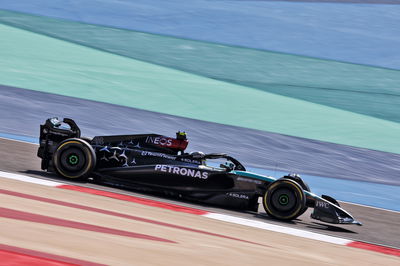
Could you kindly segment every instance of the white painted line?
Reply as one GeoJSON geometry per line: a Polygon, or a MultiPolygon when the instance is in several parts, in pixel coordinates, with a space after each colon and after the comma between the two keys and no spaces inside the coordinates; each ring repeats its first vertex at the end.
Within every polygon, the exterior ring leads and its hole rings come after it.
{"type": "Polygon", "coordinates": [[[209,213],[202,216],[217,220],[253,227],[266,230],[287,234],[310,239],[342,245],[346,245],[354,241],[341,238],[325,235],[303,230],[287,227],[277,225],[259,221],[255,221],[250,219],[241,218],[228,215],[221,214],[215,213],[209,213]]]}
{"type": "Polygon", "coordinates": [[[24,175],[16,174],[0,171],[0,177],[17,180],[30,183],[38,184],[42,185],[55,187],[61,185],[65,185],[62,183],[57,182],[31,177],[24,175]]]}

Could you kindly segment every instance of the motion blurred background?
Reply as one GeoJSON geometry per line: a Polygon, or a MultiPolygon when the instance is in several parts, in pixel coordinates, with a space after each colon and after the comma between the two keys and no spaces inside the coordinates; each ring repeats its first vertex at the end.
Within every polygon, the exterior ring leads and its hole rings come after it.
{"type": "Polygon", "coordinates": [[[35,142],[38,136],[38,125],[51,116],[70,117],[76,120],[85,135],[128,134],[154,132],[173,136],[176,130],[187,130],[191,143],[188,149],[209,152],[228,152],[257,171],[275,175],[285,171],[305,174],[306,181],[318,183],[316,189],[327,187],[341,191],[332,194],[340,199],[377,206],[397,206],[400,178],[400,0],[274,1],[226,1],[196,0],[192,1],[90,0],[85,1],[37,0],[1,0],[0,8],[0,136],[35,142]],[[392,194],[391,198],[371,199],[367,195],[377,187],[383,195],[392,194]],[[358,188],[358,193],[343,192],[347,187],[358,188]]]}

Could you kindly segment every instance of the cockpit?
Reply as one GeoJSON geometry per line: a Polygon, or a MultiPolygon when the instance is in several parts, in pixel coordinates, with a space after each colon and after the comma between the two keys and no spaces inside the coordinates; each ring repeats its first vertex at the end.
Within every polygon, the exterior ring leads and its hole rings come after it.
{"type": "Polygon", "coordinates": [[[205,154],[202,152],[196,151],[198,152],[192,152],[188,155],[192,158],[200,161],[203,163],[198,167],[205,169],[207,169],[217,171],[223,171],[228,172],[234,170],[236,170],[245,171],[245,167],[238,161],[232,157],[224,153],[215,153],[205,154]]]}

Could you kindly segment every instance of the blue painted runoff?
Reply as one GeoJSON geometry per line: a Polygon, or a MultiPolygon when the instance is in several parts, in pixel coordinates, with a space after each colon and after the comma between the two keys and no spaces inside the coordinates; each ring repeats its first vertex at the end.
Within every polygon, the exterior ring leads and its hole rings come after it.
{"type": "Polygon", "coordinates": [[[38,138],[36,138],[28,136],[17,135],[11,134],[0,132],[0,138],[2,138],[14,140],[26,142],[31,143],[37,144],[39,143],[38,138]]]}
{"type": "MultiPolygon", "coordinates": [[[[319,195],[325,194],[333,197],[338,200],[353,203],[385,209],[397,211],[400,211],[400,186],[394,186],[382,184],[349,180],[331,178],[307,175],[301,175],[304,181],[308,183],[313,193],[319,195]]],[[[247,171],[278,178],[289,173],[258,168],[251,168],[247,167],[247,171]]],[[[38,144],[38,139],[32,137],[3,133],[0,132],[0,138],[4,138],[38,144]]]]}
{"type": "Polygon", "coordinates": [[[88,23],[186,38],[247,47],[342,61],[400,69],[400,5],[288,2],[264,1],[194,0],[190,1],[182,0],[85,0],[35,0],[1,0],[0,8],[88,23]]]}
{"type": "MultiPolygon", "coordinates": [[[[314,194],[321,195],[323,194],[328,195],[338,200],[353,203],[369,206],[396,211],[400,211],[400,186],[395,186],[375,183],[340,179],[325,177],[306,175],[302,175],[298,173],[309,186],[314,194]]],[[[272,176],[276,178],[282,177],[284,175],[289,173],[286,172],[282,172],[257,168],[251,168],[247,167],[248,171],[264,175],[272,176]]]]}

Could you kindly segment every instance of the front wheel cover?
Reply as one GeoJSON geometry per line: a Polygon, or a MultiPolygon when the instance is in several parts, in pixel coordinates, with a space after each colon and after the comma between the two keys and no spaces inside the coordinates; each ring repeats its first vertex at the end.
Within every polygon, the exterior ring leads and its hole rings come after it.
{"type": "Polygon", "coordinates": [[[304,211],[306,207],[306,198],[303,190],[299,184],[292,180],[288,179],[280,179],[270,184],[265,193],[263,199],[263,205],[265,210],[269,216],[282,220],[292,220],[296,218],[301,215],[304,211]]]}
{"type": "Polygon", "coordinates": [[[96,156],[94,151],[90,144],[83,140],[78,138],[72,138],[64,141],[59,144],[53,156],[53,162],[55,170],[58,174],[66,178],[71,179],[77,180],[86,178],[93,170],[96,164],[96,156]]]}
{"type": "MultiPolygon", "coordinates": [[[[294,181],[300,185],[304,191],[306,191],[311,192],[310,188],[306,182],[300,177],[295,177],[287,175],[288,176],[284,176],[280,179],[289,179],[294,181]]],[[[305,206],[299,215],[299,216],[306,212],[308,208],[309,207],[305,206]]],[[[307,205],[307,201],[306,199],[306,203],[307,205]]]]}
{"type": "Polygon", "coordinates": [[[310,192],[311,192],[310,188],[306,182],[304,182],[304,180],[300,177],[297,176],[297,177],[287,175],[285,176],[284,176],[280,179],[289,179],[294,181],[301,186],[303,190],[310,192]]]}

